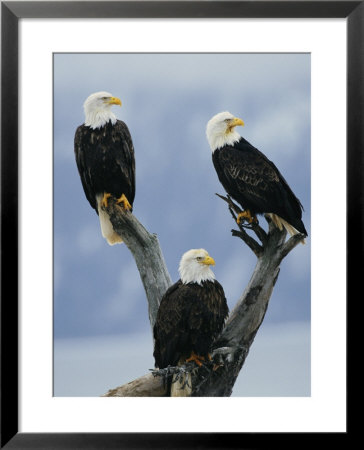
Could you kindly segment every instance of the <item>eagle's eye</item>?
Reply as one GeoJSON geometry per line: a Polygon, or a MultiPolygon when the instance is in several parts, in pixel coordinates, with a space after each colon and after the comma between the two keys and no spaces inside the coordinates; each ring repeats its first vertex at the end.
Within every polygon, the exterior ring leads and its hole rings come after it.
{"type": "Polygon", "coordinates": [[[107,100],[109,98],[107,97],[102,97],[102,100],[107,100]]]}
{"type": "Polygon", "coordinates": [[[226,118],[228,119],[224,119],[224,122],[227,123],[232,119],[226,118]]]}
{"type": "Polygon", "coordinates": [[[201,261],[205,258],[201,257],[197,257],[197,259],[196,257],[197,261],[201,261]]]}

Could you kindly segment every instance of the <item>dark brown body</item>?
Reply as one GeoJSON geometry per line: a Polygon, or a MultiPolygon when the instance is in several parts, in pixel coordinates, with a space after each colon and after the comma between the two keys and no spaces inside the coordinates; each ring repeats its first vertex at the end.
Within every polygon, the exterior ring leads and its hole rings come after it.
{"type": "Polygon", "coordinates": [[[167,290],[161,301],[154,329],[155,348],[154,353],[156,367],[163,368],[169,365],[176,366],[181,358],[188,358],[193,350],[197,354],[206,358],[211,349],[212,343],[221,331],[228,313],[228,308],[223,288],[217,281],[203,281],[201,285],[194,283],[183,284],[180,280],[167,290]]]}
{"type": "Polygon", "coordinates": [[[307,232],[301,219],[302,215],[302,205],[290,188],[287,182],[274,164],[262,153],[242,137],[233,145],[227,145],[214,151],[212,157],[214,166],[220,181],[228,194],[239,203],[244,210],[249,210],[252,215],[268,213],[274,213],[286,221],[300,232],[307,236],[307,232]]]}
{"type": "Polygon", "coordinates": [[[114,125],[110,122],[98,129],[93,129],[88,126],[82,125],[77,128],[75,135],[74,148],[77,165],[84,191],[87,198],[92,207],[98,212],[96,198],[98,194],[110,193],[114,198],[120,198],[123,193],[126,197],[132,206],[135,195],[135,162],[134,149],[130,133],[125,123],[118,119],[114,125]]]}

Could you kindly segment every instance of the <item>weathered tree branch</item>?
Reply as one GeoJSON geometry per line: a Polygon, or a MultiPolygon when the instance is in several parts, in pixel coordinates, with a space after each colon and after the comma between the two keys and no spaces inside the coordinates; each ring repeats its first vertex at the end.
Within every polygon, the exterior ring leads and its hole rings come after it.
{"type": "MultiPolygon", "coordinates": [[[[303,240],[304,235],[295,235],[286,241],[286,230],[279,231],[266,215],[269,226],[268,233],[256,223],[247,226],[240,223],[239,230],[232,230],[232,235],[241,238],[257,256],[257,262],[250,281],[231,312],[223,330],[213,345],[213,362],[207,362],[201,369],[192,371],[192,396],[230,396],[235,382],[247,356],[256,334],[264,318],[272,291],[278,276],[280,263],[297,244],[303,240]],[[247,233],[247,229],[251,230],[263,244],[261,244],[247,233]]],[[[156,235],[149,234],[132,214],[124,211],[116,205],[111,204],[108,209],[114,229],[119,233],[135,258],[148,299],[150,320],[153,327],[161,298],[171,282],[156,235]]],[[[127,384],[111,390],[103,396],[166,396],[164,377],[149,374],[127,384]]],[[[231,199],[217,194],[221,198],[228,203],[229,210],[236,223],[236,216],[241,210],[231,199]]],[[[173,372],[190,370],[186,365],[179,368],[170,368],[173,372]]]]}
{"type": "Polygon", "coordinates": [[[264,246],[266,243],[268,238],[267,234],[264,229],[260,227],[258,223],[253,222],[253,223],[249,225],[244,225],[243,223],[237,224],[237,215],[242,212],[238,205],[235,204],[228,194],[226,197],[219,194],[215,194],[229,205],[229,210],[235,222],[238,226],[240,230],[232,230],[232,235],[239,237],[249,246],[258,258],[263,252],[263,247],[249,235],[246,231],[246,229],[253,230],[264,246]]]}
{"type": "Polygon", "coordinates": [[[150,373],[139,378],[121,386],[110,390],[105,394],[101,397],[159,397],[166,395],[167,388],[162,377],[157,377],[150,373]]]}
{"type": "Polygon", "coordinates": [[[124,242],[131,252],[138,268],[148,301],[148,306],[149,318],[152,330],[156,319],[160,301],[167,288],[173,283],[167,269],[157,236],[148,232],[132,213],[124,210],[113,201],[109,201],[109,205],[107,210],[114,229],[122,238],[124,242]]]}

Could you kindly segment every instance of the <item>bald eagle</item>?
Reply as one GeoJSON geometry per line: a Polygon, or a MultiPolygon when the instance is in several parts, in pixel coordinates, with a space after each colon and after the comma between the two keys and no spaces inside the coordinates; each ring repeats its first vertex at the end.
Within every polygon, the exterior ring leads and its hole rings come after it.
{"type": "Polygon", "coordinates": [[[102,207],[108,207],[108,198],[113,197],[126,210],[132,211],[132,206],[135,195],[135,162],[133,142],[127,125],[122,120],[117,120],[111,109],[112,105],[121,105],[121,101],[107,92],[97,92],[89,96],[84,103],[85,122],[77,128],[74,140],[74,149],[77,166],[86,198],[99,216],[102,234],[110,245],[123,242],[121,238],[114,230],[108,215],[102,207]]]}
{"type": "MultiPolygon", "coordinates": [[[[223,288],[215,278],[210,266],[216,264],[205,249],[193,249],[188,251],[182,256],[179,267],[180,279],[167,290],[161,301],[154,327],[154,355],[156,367],[161,368],[180,365],[193,360],[198,366],[202,366],[202,361],[210,359],[211,345],[222,329],[228,313],[228,308],[223,288]]],[[[185,379],[181,378],[178,383],[172,380],[171,391],[171,396],[187,396],[191,394],[191,384],[190,377],[186,385],[185,379]]]]}
{"type": "Polygon", "coordinates": [[[283,227],[292,235],[301,233],[307,237],[307,232],[301,218],[303,208],[299,200],[294,194],[286,181],[275,165],[262,153],[236,132],[235,127],[244,125],[243,121],[228,112],[222,112],[209,119],[206,130],[207,139],[212,151],[212,158],[219,180],[229,195],[239,203],[244,211],[239,214],[237,218],[238,223],[245,219],[250,223],[257,222],[256,214],[269,214],[274,224],[282,231],[283,227]]]}

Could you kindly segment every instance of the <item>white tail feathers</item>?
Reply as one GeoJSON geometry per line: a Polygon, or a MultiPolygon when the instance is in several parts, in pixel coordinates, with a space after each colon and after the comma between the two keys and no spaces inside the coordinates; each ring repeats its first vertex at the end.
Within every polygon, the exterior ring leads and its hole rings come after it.
{"type": "Polygon", "coordinates": [[[123,242],[121,238],[114,230],[111,222],[107,213],[101,208],[101,204],[103,196],[101,194],[96,197],[100,222],[100,224],[102,235],[107,241],[109,245],[114,245],[123,242]]]}
{"type": "MultiPolygon", "coordinates": [[[[292,236],[296,234],[300,234],[301,233],[286,221],[277,215],[273,213],[269,213],[267,214],[271,219],[272,221],[279,230],[282,231],[284,227],[288,233],[292,236]]],[[[305,244],[305,240],[302,240],[302,244],[305,244]]]]}

